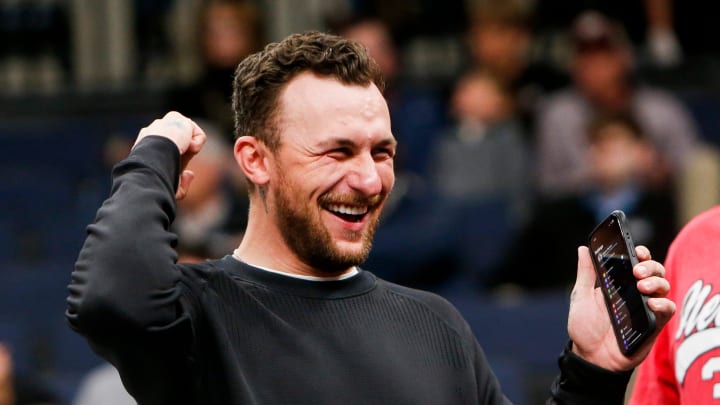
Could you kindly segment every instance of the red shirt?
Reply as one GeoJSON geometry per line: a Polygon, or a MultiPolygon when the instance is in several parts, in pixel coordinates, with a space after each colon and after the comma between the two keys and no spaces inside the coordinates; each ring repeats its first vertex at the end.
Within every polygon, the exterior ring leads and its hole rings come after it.
{"type": "Polygon", "coordinates": [[[667,279],[671,282],[671,290],[668,296],[677,304],[677,312],[660,334],[648,357],[639,368],[630,404],[634,405],[649,404],[720,404],[720,205],[699,215],[683,228],[671,246],[665,263],[667,279]]]}

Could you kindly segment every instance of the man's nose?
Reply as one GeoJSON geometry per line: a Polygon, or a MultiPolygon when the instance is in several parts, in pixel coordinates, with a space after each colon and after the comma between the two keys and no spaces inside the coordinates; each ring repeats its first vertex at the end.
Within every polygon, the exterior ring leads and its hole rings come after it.
{"type": "Polygon", "coordinates": [[[366,196],[372,196],[380,193],[382,189],[382,183],[376,161],[370,156],[358,156],[352,162],[353,166],[348,174],[347,180],[350,187],[359,191],[366,196]]]}

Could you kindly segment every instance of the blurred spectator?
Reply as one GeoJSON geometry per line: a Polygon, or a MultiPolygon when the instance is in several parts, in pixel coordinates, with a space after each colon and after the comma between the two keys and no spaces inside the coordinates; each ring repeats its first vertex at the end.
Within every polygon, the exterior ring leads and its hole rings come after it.
{"type": "Polygon", "coordinates": [[[566,75],[541,58],[531,56],[531,50],[533,41],[532,22],[532,7],[528,0],[478,0],[472,11],[470,25],[467,38],[471,65],[485,69],[493,73],[511,93],[518,114],[530,135],[533,125],[534,112],[541,97],[550,91],[557,90],[568,83],[566,75]]]}
{"type": "Polygon", "coordinates": [[[403,76],[414,82],[424,84],[447,93],[458,75],[464,70],[463,61],[464,53],[462,38],[467,29],[468,4],[467,0],[447,0],[439,1],[417,0],[352,0],[353,15],[372,15],[384,22],[396,44],[404,62],[403,76]]]}
{"type": "Polygon", "coordinates": [[[620,209],[627,214],[635,243],[647,246],[653,253],[654,260],[663,261],[670,243],[678,228],[675,205],[672,191],[666,187],[651,187],[643,179],[654,164],[656,150],[633,118],[624,114],[602,114],[593,121],[586,132],[589,146],[582,159],[588,162],[588,187],[581,193],[569,196],[548,198],[538,204],[528,225],[510,249],[511,254],[497,272],[491,285],[512,284],[528,289],[569,287],[575,277],[574,273],[563,272],[559,269],[571,269],[577,258],[573,250],[558,250],[557,246],[585,246],[590,230],[613,210],[620,209]]]}
{"type": "MultiPolygon", "coordinates": [[[[639,64],[651,68],[668,68],[675,67],[682,62],[685,45],[681,45],[676,25],[676,9],[681,7],[704,10],[700,13],[707,13],[707,7],[696,4],[686,7],[687,1],[659,0],[641,0],[637,1],[615,0],[545,0],[536,2],[537,30],[538,34],[545,39],[553,37],[560,40],[562,35],[578,16],[591,10],[602,13],[618,23],[626,33],[629,41],[637,51],[639,64]]],[[[563,41],[555,41],[556,44],[563,41]]]]}
{"type": "Polygon", "coordinates": [[[119,374],[116,368],[109,363],[106,363],[91,370],[83,379],[80,384],[77,394],[73,400],[72,405],[136,405],[137,403],[126,390],[123,385],[119,374]]]}
{"type": "Polygon", "coordinates": [[[473,286],[475,281],[485,277],[487,271],[504,252],[505,242],[523,219],[528,208],[531,188],[529,155],[522,133],[522,128],[514,119],[511,99],[507,91],[491,73],[483,70],[472,70],[459,79],[452,96],[452,114],[456,122],[445,131],[433,146],[428,173],[429,182],[424,185],[409,182],[407,177],[400,176],[381,226],[378,230],[372,252],[366,265],[384,277],[399,283],[443,293],[455,289],[458,285],[473,286]]]}
{"type": "Polygon", "coordinates": [[[424,177],[431,146],[446,123],[445,104],[437,92],[433,89],[404,81],[400,58],[388,26],[378,18],[361,16],[354,19],[332,23],[339,35],[355,40],[366,46],[370,55],[375,59],[382,70],[386,84],[384,94],[389,106],[393,132],[399,143],[399,148],[396,160],[396,171],[407,172],[424,177]]]}
{"type": "Polygon", "coordinates": [[[13,364],[11,351],[4,344],[0,344],[0,405],[49,405],[60,404],[58,396],[38,378],[31,376],[16,374],[13,364]]]}
{"type": "Polygon", "coordinates": [[[633,113],[643,130],[658,150],[660,159],[655,166],[655,181],[660,182],[672,181],[677,173],[682,169],[698,140],[694,121],[682,104],[670,93],[642,84],[633,75],[633,63],[632,50],[621,29],[616,23],[595,12],[589,12],[578,17],[571,33],[573,48],[572,73],[574,85],[550,97],[540,113],[538,121],[538,152],[540,189],[544,194],[578,192],[585,186],[590,175],[589,167],[584,158],[587,148],[587,138],[581,135],[593,111],[633,113]]]}
{"type": "Polygon", "coordinates": [[[447,0],[440,2],[421,0],[364,0],[360,1],[352,0],[354,15],[374,15],[386,23],[399,45],[403,47],[421,37],[433,37],[452,36],[461,34],[466,30],[467,0],[447,0]]]}
{"type": "Polygon", "coordinates": [[[510,205],[515,223],[519,225],[525,217],[529,208],[532,183],[530,155],[522,128],[514,117],[512,98],[501,82],[490,71],[474,70],[459,78],[451,100],[451,108],[455,123],[434,146],[429,173],[433,187],[439,194],[447,197],[474,201],[499,200],[510,205]]]}
{"type": "Polygon", "coordinates": [[[247,56],[259,50],[264,43],[262,20],[258,10],[250,2],[237,0],[211,0],[206,3],[199,16],[200,48],[200,56],[202,60],[202,72],[196,81],[169,94],[169,109],[179,111],[185,115],[206,119],[219,126],[221,131],[229,136],[233,135],[234,127],[233,116],[231,110],[231,96],[234,71],[238,63],[247,56]]]}
{"type": "Polygon", "coordinates": [[[233,168],[232,148],[225,139],[220,131],[209,123],[198,121],[207,134],[207,141],[203,149],[188,165],[188,169],[194,171],[195,177],[185,198],[178,202],[177,217],[173,224],[173,230],[178,236],[178,252],[180,261],[195,261],[221,257],[230,252],[239,245],[247,222],[248,199],[246,193],[244,179],[240,179],[233,168]]]}

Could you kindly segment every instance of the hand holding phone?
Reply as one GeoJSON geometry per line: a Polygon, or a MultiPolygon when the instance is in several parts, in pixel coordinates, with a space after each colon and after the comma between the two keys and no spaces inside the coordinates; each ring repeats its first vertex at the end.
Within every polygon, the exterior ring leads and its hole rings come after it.
{"type": "Polygon", "coordinates": [[[647,306],[647,297],[637,290],[637,280],[633,273],[633,268],[638,262],[633,241],[628,226],[625,214],[619,210],[614,211],[590,233],[588,245],[597,277],[598,282],[603,294],[614,332],[621,352],[626,356],[631,356],[654,331],[656,327],[655,315],[647,306]]]}

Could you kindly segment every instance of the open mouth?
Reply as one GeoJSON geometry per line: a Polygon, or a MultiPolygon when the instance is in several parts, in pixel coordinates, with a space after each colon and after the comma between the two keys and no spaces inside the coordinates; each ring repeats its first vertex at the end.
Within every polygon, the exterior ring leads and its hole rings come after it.
{"type": "Polygon", "coordinates": [[[336,216],[346,221],[351,222],[360,222],[365,216],[369,211],[367,206],[352,206],[340,204],[329,204],[323,208],[336,216]]]}

